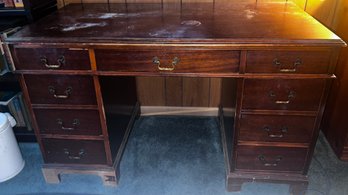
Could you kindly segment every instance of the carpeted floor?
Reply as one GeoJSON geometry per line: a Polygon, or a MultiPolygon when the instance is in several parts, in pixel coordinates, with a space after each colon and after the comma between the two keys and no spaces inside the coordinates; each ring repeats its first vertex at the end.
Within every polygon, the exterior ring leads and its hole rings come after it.
{"type": "MultiPolygon", "coordinates": [[[[288,195],[289,186],[285,184],[251,183],[244,184],[241,192],[231,193],[225,191],[225,170],[217,119],[210,117],[155,117],[140,117],[133,129],[121,163],[121,175],[119,187],[104,187],[99,177],[91,175],[63,175],[61,184],[46,184],[41,173],[42,158],[37,144],[21,143],[20,145],[26,165],[23,171],[13,179],[0,184],[0,195],[18,194],[73,195],[97,195],[108,194],[131,195],[220,195],[232,195],[236,194],[245,195],[288,195]]],[[[309,173],[310,183],[307,195],[340,195],[348,194],[348,164],[337,160],[324,138],[320,135],[309,173]]]]}

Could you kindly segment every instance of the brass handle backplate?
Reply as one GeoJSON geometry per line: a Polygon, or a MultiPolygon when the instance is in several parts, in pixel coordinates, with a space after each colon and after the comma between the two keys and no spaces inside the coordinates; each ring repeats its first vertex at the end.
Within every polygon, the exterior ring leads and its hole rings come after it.
{"type": "Polygon", "coordinates": [[[285,127],[281,127],[280,132],[279,134],[272,133],[271,129],[269,128],[271,127],[265,126],[263,129],[267,132],[268,136],[268,137],[273,138],[280,138],[284,137],[284,135],[288,132],[288,128],[284,126],[285,127]]]}
{"type": "Polygon", "coordinates": [[[177,66],[180,61],[181,60],[177,57],[174,57],[170,66],[166,67],[165,66],[161,66],[161,64],[160,59],[156,56],[154,57],[152,62],[156,65],[157,65],[158,70],[163,71],[173,71],[173,69],[174,71],[176,64],[177,66]]]}
{"type": "Polygon", "coordinates": [[[80,125],[80,123],[79,119],[74,119],[72,125],[72,127],[65,127],[63,122],[62,119],[58,118],[57,120],[56,118],[57,123],[60,127],[62,130],[66,130],[70,131],[75,130],[78,125],[80,125]]]}
{"type": "Polygon", "coordinates": [[[64,92],[64,94],[57,95],[56,92],[56,91],[55,87],[51,86],[48,87],[49,94],[52,94],[54,98],[59,99],[65,99],[69,98],[70,94],[71,96],[72,91],[72,87],[69,86],[69,88],[68,86],[64,92]]]}
{"type": "Polygon", "coordinates": [[[80,149],[80,151],[75,155],[71,154],[71,152],[66,148],[64,148],[64,154],[71,160],[79,160],[83,158],[86,154],[85,150],[84,149],[80,149]]]}
{"type": "Polygon", "coordinates": [[[47,57],[43,56],[39,58],[41,59],[40,60],[43,65],[47,68],[52,69],[58,69],[63,65],[65,64],[65,58],[64,56],[60,56],[57,60],[57,64],[49,64],[47,57]]]}
{"type": "Polygon", "coordinates": [[[262,154],[258,156],[259,161],[266,167],[277,167],[280,162],[283,158],[282,156],[278,155],[275,160],[274,162],[267,162],[266,157],[262,154]]]}
{"type": "Polygon", "coordinates": [[[276,58],[273,60],[273,64],[278,67],[280,72],[290,73],[291,72],[295,72],[297,71],[297,67],[302,64],[302,60],[298,58],[296,59],[292,65],[292,68],[284,68],[284,65],[280,62],[278,58],[276,58]]]}
{"type": "MultiPolygon", "coordinates": [[[[290,90],[288,93],[287,100],[275,100],[274,103],[277,104],[288,104],[292,101],[290,100],[293,99],[295,97],[296,93],[295,91],[290,90]]],[[[269,97],[273,98],[277,97],[276,96],[275,92],[271,91],[269,93],[269,97]]]]}

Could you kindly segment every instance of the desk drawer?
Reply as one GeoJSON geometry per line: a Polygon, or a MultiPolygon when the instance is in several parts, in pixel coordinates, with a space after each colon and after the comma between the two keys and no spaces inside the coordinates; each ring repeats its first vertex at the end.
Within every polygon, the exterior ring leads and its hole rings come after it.
{"type": "Polygon", "coordinates": [[[322,79],[253,79],[246,79],[244,83],[244,88],[242,106],[243,109],[273,110],[286,110],[309,111],[317,111],[319,107],[325,84],[326,80],[322,79]]]}
{"type": "Polygon", "coordinates": [[[34,109],[35,116],[41,133],[46,134],[74,135],[102,135],[100,120],[98,110],[78,110],[74,109],[74,110],[68,109],[34,109]]]}
{"type": "Polygon", "coordinates": [[[240,121],[239,139],[243,141],[255,141],[278,142],[308,143],[311,141],[312,133],[314,129],[315,121],[315,117],[309,116],[305,116],[271,115],[262,115],[246,114],[242,114],[240,121]]]}
{"type": "Polygon", "coordinates": [[[96,96],[92,77],[88,76],[69,76],[47,75],[24,75],[25,80],[28,90],[30,98],[32,104],[62,104],[85,105],[96,105],[96,96]]]}
{"type": "Polygon", "coordinates": [[[59,48],[14,48],[14,57],[16,69],[21,70],[88,70],[91,68],[90,63],[88,50],[77,49],[59,48]]]}
{"type": "Polygon", "coordinates": [[[329,69],[331,53],[329,50],[320,50],[316,51],[248,51],[247,55],[246,72],[249,73],[287,73],[310,74],[324,74],[328,73],[329,69]]]}
{"type": "Polygon", "coordinates": [[[49,139],[43,139],[42,141],[45,151],[46,163],[52,163],[73,164],[106,164],[106,155],[103,141],[78,140],[49,139]]]}
{"type": "Polygon", "coordinates": [[[307,153],[307,148],[274,147],[262,146],[242,146],[238,145],[237,148],[237,152],[236,169],[243,170],[253,170],[253,171],[257,170],[264,171],[264,170],[271,171],[283,171],[281,172],[288,171],[299,172],[303,171],[306,159],[307,153]]]}
{"type": "Polygon", "coordinates": [[[144,51],[140,50],[138,51],[116,50],[95,50],[96,61],[98,70],[107,71],[119,71],[142,72],[147,72],[170,71],[180,73],[188,73],[192,72],[197,73],[204,72],[209,73],[214,72],[231,73],[238,72],[239,68],[240,51],[226,51],[204,50],[188,50],[162,51],[156,50],[144,51]]]}

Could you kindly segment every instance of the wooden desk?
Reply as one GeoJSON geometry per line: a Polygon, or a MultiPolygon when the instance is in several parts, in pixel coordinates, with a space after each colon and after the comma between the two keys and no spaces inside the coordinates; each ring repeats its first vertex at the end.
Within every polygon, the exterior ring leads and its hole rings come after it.
{"type": "Polygon", "coordinates": [[[43,170],[47,182],[59,182],[59,174],[76,172],[97,174],[103,177],[105,184],[116,184],[119,176],[119,163],[132,125],[138,112],[135,76],[222,77],[220,110],[221,128],[227,171],[227,190],[239,190],[244,181],[266,181],[292,184],[290,189],[297,194],[307,186],[307,173],[319,131],[319,127],[340,48],[345,45],[343,41],[314,19],[292,4],[246,1],[218,4],[204,3],[200,4],[113,4],[71,5],[48,17],[27,27],[7,40],[16,70],[21,79],[22,88],[31,111],[37,136],[45,162],[43,170]]]}

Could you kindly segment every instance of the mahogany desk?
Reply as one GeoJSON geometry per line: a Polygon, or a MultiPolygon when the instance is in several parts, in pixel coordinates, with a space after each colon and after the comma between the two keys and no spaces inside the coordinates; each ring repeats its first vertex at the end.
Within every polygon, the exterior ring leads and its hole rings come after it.
{"type": "Polygon", "coordinates": [[[294,193],[303,192],[307,184],[307,173],[318,134],[325,103],[340,49],[345,43],[321,24],[291,3],[257,3],[253,0],[214,4],[112,4],[70,5],[54,14],[26,27],[7,40],[15,71],[21,79],[21,85],[32,115],[37,138],[44,158],[43,172],[47,182],[58,183],[60,173],[84,173],[101,175],[105,184],[116,185],[119,177],[119,164],[132,125],[139,111],[137,102],[135,76],[217,77],[222,79],[220,110],[220,122],[227,172],[226,182],[228,190],[239,191],[243,182],[258,181],[289,183],[294,193]]]}

